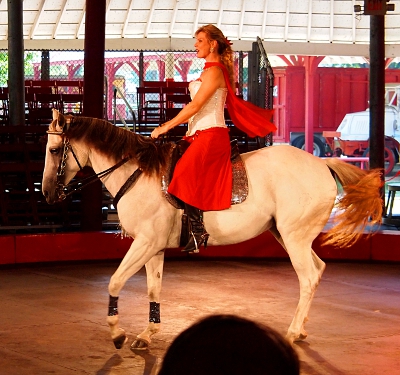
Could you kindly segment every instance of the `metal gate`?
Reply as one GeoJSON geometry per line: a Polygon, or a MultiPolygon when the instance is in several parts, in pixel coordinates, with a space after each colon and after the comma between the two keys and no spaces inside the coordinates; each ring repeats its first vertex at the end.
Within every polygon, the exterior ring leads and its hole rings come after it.
{"type": "MultiPolygon", "coordinates": [[[[262,108],[271,109],[273,108],[273,98],[274,78],[274,74],[263,45],[261,39],[257,36],[257,42],[252,43],[252,50],[249,56],[249,81],[248,79],[249,90],[248,101],[262,108]]],[[[258,142],[260,147],[269,146],[273,145],[273,140],[272,133],[271,133],[264,137],[258,137],[258,142]]]]}

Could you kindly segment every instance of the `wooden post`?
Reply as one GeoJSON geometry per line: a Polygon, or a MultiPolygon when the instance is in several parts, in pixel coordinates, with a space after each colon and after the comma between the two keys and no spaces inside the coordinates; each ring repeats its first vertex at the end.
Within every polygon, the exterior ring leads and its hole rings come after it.
{"type": "Polygon", "coordinates": [[[9,125],[25,125],[25,105],[24,60],[23,24],[23,0],[8,0],[8,76],[9,98],[10,105],[9,110],[9,125]]]}
{"type": "MultiPolygon", "coordinates": [[[[106,0],[86,0],[85,42],[84,43],[85,54],[84,61],[84,85],[83,114],[88,117],[103,118],[104,108],[104,69],[105,35],[106,0]]],[[[81,229],[87,231],[97,231],[102,229],[102,182],[99,180],[82,190],[82,210],[81,229]]]]}
{"type": "Polygon", "coordinates": [[[384,168],[384,141],[385,103],[385,48],[384,25],[384,15],[370,15],[370,22],[370,84],[369,88],[370,98],[370,140],[369,144],[370,150],[370,168],[384,168]]]}

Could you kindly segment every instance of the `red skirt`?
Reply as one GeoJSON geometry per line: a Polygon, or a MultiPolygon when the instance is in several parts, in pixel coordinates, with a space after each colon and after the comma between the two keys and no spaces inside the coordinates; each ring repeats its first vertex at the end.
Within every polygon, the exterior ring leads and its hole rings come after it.
{"type": "Polygon", "coordinates": [[[178,162],[174,171],[173,177],[168,189],[168,192],[177,197],[186,203],[205,211],[216,210],[221,210],[229,208],[231,204],[232,184],[232,170],[230,158],[231,152],[229,133],[227,128],[216,127],[197,132],[192,136],[185,139],[192,143],[178,162]]]}

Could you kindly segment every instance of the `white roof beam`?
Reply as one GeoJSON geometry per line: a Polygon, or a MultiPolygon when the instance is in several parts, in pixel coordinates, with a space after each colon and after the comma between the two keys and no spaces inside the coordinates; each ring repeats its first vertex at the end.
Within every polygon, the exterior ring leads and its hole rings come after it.
{"type": "Polygon", "coordinates": [[[330,0],[330,22],[329,39],[330,43],[334,42],[333,41],[334,35],[334,0],[330,0]]]}
{"type": "Polygon", "coordinates": [[[75,36],[76,39],[80,38],[79,37],[79,35],[83,34],[82,30],[83,28],[83,24],[85,20],[86,6],[86,1],[85,4],[82,10],[81,16],[79,21],[75,36]]]}
{"type": "Polygon", "coordinates": [[[223,12],[223,0],[220,0],[219,15],[217,25],[218,28],[222,28],[221,27],[223,12]]]}
{"type": "Polygon", "coordinates": [[[54,29],[53,34],[52,36],[54,40],[57,37],[58,31],[60,27],[61,23],[61,20],[64,14],[66,6],[67,0],[63,0],[61,7],[61,9],[58,15],[55,28],[54,29]]]}
{"type": "Polygon", "coordinates": [[[40,18],[43,12],[43,11],[45,0],[41,0],[40,5],[39,5],[36,17],[31,29],[29,37],[31,40],[34,36],[37,28],[38,27],[40,18]]]}
{"type": "Polygon", "coordinates": [[[284,41],[286,41],[288,40],[289,24],[290,11],[289,2],[290,1],[286,0],[286,7],[285,18],[284,35],[284,41]]]}
{"type": "MultiPolygon", "coordinates": [[[[140,43],[139,38],[148,39],[154,37],[158,39],[191,38],[200,25],[207,21],[208,13],[212,19],[208,20],[221,27],[226,27],[234,41],[254,41],[258,35],[268,43],[274,42],[285,43],[295,42],[301,44],[305,50],[313,49],[314,44],[369,44],[368,17],[355,15],[352,7],[362,0],[174,0],[105,0],[107,11],[107,32],[106,39],[129,39],[133,49],[140,43]],[[304,45],[313,44],[312,48],[304,45]]],[[[59,40],[60,46],[56,48],[66,49],[69,44],[66,40],[83,38],[85,33],[84,27],[86,14],[85,9],[85,0],[24,0],[24,40],[59,40]]],[[[400,45],[399,33],[400,16],[397,12],[387,17],[386,36],[386,44],[400,45]]],[[[0,25],[0,41],[3,46],[7,39],[7,1],[0,0],[0,19],[4,21],[0,25]]],[[[392,52],[386,57],[393,57],[392,52]]]]}
{"type": "Polygon", "coordinates": [[[152,19],[154,13],[155,5],[155,0],[152,0],[150,9],[149,14],[145,31],[144,36],[146,38],[148,37],[150,30],[152,19]]]}
{"type": "MultiPolygon", "coordinates": [[[[356,15],[354,14],[352,18],[352,42],[355,43],[356,39],[356,15]]],[[[352,9],[354,9],[354,5],[356,5],[355,2],[355,0],[353,0],[352,3],[352,9]]]]}
{"type": "Polygon", "coordinates": [[[265,36],[265,32],[267,20],[268,8],[268,0],[264,0],[264,8],[262,20],[261,35],[261,39],[263,40],[265,36]]]}
{"type": "Polygon", "coordinates": [[[124,22],[122,32],[122,38],[125,38],[125,36],[129,23],[130,16],[132,12],[132,6],[133,0],[130,0],[129,3],[124,22]]]}
{"type": "Polygon", "coordinates": [[[171,18],[169,29],[168,36],[171,37],[172,35],[176,20],[178,10],[179,2],[180,1],[176,1],[175,4],[173,12],[172,19],[171,18]]]}
{"type": "MultiPolygon", "coordinates": [[[[277,41],[264,41],[264,45],[270,55],[298,55],[321,56],[361,56],[365,58],[369,56],[369,44],[351,43],[310,43],[288,42],[284,43],[277,41]]],[[[106,50],[113,50],[118,51],[129,50],[133,50],[137,51],[142,50],[170,50],[193,51],[193,38],[142,38],[122,38],[106,39],[106,50]]],[[[72,50],[82,51],[84,48],[84,39],[71,37],[70,39],[24,39],[24,46],[25,50],[52,50],[56,51],[65,50],[65,51],[72,50]]],[[[400,44],[395,44],[385,43],[385,58],[395,58],[400,56],[400,44]]],[[[254,40],[243,40],[233,40],[233,48],[237,51],[251,51],[254,40]]],[[[0,50],[8,50],[8,44],[7,40],[0,40],[0,50]]]]}
{"type": "Polygon", "coordinates": [[[311,37],[312,21],[312,8],[313,0],[307,0],[309,1],[308,6],[308,13],[307,36],[307,42],[310,42],[311,37]]]}
{"type": "MultiPolygon", "coordinates": [[[[269,42],[264,42],[269,55],[299,55],[322,56],[369,56],[369,44],[335,43],[327,43],[269,42]]],[[[193,51],[193,38],[134,38],[135,45],[134,50],[172,50],[193,51]]],[[[25,50],[84,50],[84,39],[50,39],[25,39],[24,44],[25,50]]],[[[106,50],[132,50],[132,38],[117,38],[115,39],[106,39],[106,50]]],[[[236,51],[251,51],[253,40],[242,40],[233,40],[233,46],[236,51]]],[[[400,44],[385,44],[385,55],[387,58],[400,56],[400,44]]],[[[0,40],[0,49],[8,49],[8,44],[7,40],[0,40]]]]}
{"type": "Polygon", "coordinates": [[[242,0],[242,6],[240,19],[239,23],[238,38],[240,40],[242,36],[243,25],[244,21],[245,11],[245,4],[246,0],[242,0]]]}
{"type": "Polygon", "coordinates": [[[193,30],[192,34],[194,35],[197,29],[198,29],[199,19],[201,8],[201,0],[197,0],[196,6],[196,10],[195,19],[193,25],[193,30]]]}

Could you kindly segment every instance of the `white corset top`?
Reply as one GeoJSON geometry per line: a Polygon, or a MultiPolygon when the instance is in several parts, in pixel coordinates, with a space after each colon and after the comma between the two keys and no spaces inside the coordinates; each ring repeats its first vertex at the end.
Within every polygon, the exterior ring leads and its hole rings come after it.
{"type": "MultiPolygon", "coordinates": [[[[211,97],[196,114],[191,117],[188,122],[188,130],[186,134],[188,136],[192,135],[199,130],[203,130],[214,127],[226,127],[224,115],[224,108],[228,90],[225,88],[218,88],[215,92],[211,97]]],[[[198,91],[201,85],[202,81],[192,81],[189,85],[189,89],[192,100],[198,91]]]]}

